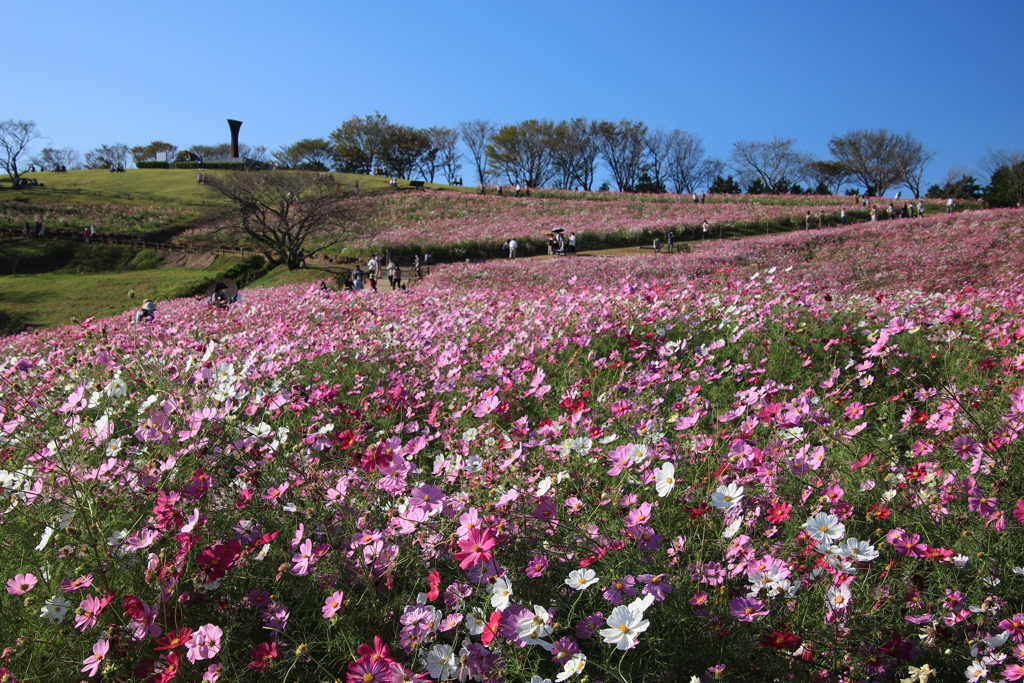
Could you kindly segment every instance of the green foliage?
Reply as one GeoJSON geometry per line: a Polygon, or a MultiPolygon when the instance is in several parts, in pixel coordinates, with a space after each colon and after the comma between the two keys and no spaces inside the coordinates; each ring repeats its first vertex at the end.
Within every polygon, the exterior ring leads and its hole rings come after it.
{"type": "Polygon", "coordinates": [[[208,170],[242,170],[245,165],[241,162],[194,162],[191,161],[187,162],[175,162],[175,169],[191,170],[195,169],[208,170]]]}
{"type": "Polygon", "coordinates": [[[142,169],[169,169],[170,167],[169,162],[151,161],[141,161],[136,163],[137,168],[142,169]]]}
{"type": "Polygon", "coordinates": [[[1001,166],[993,172],[989,186],[984,191],[984,198],[991,207],[1020,207],[1024,201],[1024,161],[1013,164],[1001,166]]]}
{"type": "Polygon", "coordinates": [[[634,190],[637,193],[660,194],[666,193],[666,188],[663,181],[654,181],[648,173],[644,172],[640,176],[634,190]]]}
{"type": "Polygon", "coordinates": [[[740,185],[735,180],[731,174],[726,179],[719,175],[714,180],[708,190],[710,194],[729,194],[736,195],[742,192],[740,185]]]}

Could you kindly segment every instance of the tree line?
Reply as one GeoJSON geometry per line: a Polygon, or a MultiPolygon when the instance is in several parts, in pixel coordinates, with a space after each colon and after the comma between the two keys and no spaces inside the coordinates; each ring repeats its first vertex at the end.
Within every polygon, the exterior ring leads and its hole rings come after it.
{"type": "MultiPolygon", "coordinates": [[[[793,138],[735,142],[725,160],[708,156],[701,137],[683,129],[652,129],[641,121],[565,120],[532,119],[502,126],[482,119],[462,122],[456,127],[417,128],[394,122],[379,112],[365,116],[353,116],[326,137],[303,139],[270,152],[263,146],[240,145],[241,156],[287,169],[376,174],[429,181],[460,182],[464,160],[479,185],[503,183],[571,190],[637,192],[785,194],[806,193],[826,194],[855,193],[877,196],[901,187],[914,197],[921,196],[923,174],[935,154],[910,134],[880,130],[853,130],[829,140],[829,158],[819,159],[799,150],[793,138]],[[595,188],[600,170],[606,170],[611,180],[595,188]]],[[[159,153],[180,161],[228,157],[229,145],[194,145],[184,150],[162,140],[134,147],[118,143],[99,146],[82,156],[72,148],[45,147],[29,162],[42,168],[104,168],[154,160],[159,153]]],[[[986,188],[966,169],[952,168],[944,182],[927,188],[928,197],[984,198],[994,206],[1016,206],[1024,202],[1024,152],[990,151],[980,166],[991,178],[986,188]]],[[[29,145],[42,137],[32,121],[0,121],[0,164],[15,181],[23,170],[29,145]]]]}

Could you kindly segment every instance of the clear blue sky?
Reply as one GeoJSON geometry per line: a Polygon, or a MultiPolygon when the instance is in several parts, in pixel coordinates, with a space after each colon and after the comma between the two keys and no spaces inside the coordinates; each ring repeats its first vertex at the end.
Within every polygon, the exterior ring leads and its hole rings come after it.
{"type": "Polygon", "coordinates": [[[703,137],[709,154],[726,159],[733,142],[795,137],[798,149],[825,158],[829,138],[857,128],[910,132],[936,154],[925,183],[939,182],[953,165],[975,170],[988,149],[1024,150],[1024,90],[1020,83],[1024,52],[1022,0],[829,2],[744,0],[616,2],[563,0],[498,2],[460,0],[283,2],[219,0],[4,2],[4,68],[0,83],[0,119],[33,119],[50,145],[87,151],[104,143],[145,144],[158,138],[181,147],[228,142],[227,117],[243,120],[240,141],[272,150],[306,137],[325,137],[349,117],[381,112],[395,122],[422,128],[480,118],[503,124],[534,118],[640,119],[653,128],[683,128],[703,137]]]}

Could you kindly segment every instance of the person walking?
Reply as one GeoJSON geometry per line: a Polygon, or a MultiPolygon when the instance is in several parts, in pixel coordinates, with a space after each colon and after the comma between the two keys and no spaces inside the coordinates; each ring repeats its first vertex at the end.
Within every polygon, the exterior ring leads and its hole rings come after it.
{"type": "Polygon", "coordinates": [[[402,272],[400,267],[396,263],[393,270],[392,279],[392,291],[402,288],[402,272]]]}
{"type": "Polygon", "coordinates": [[[414,272],[417,279],[422,279],[422,268],[420,260],[418,253],[414,258],[413,267],[414,272]]]}
{"type": "Polygon", "coordinates": [[[395,288],[395,270],[397,266],[393,260],[388,260],[386,272],[392,290],[396,289],[395,288]]]}
{"type": "Polygon", "coordinates": [[[708,220],[704,220],[702,228],[702,239],[708,239],[710,232],[710,226],[708,220]]]}
{"type": "Polygon", "coordinates": [[[569,249],[572,254],[576,254],[576,236],[574,232],[570,232],[568,240],[569,249]]]}
{"type": "Polygon", "coordinates": [[[518,244],[517,240],[514,238],[509,239],[509,255],[508,257],[511,261],[516,259],[518,244]]]}
{"type": "Polygon", "coordinates": [[[674,239],[674,231],[668,231],[666,239],[667,243],[667,253],[673,253],[674,239]]]}

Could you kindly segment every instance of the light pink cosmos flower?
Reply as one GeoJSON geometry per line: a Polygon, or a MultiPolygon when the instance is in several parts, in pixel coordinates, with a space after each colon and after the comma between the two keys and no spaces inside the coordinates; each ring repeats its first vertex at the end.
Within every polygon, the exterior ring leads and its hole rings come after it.
{"type": "Polygon", "coordinates": [[[32,573],[25,573],[19,574],[7,581],[7,590],[10,595],[22,595],[32,590],[39,581],[32,573]]]}
{"type": "Polygon", "coordinates": [[[322,608],[322,614],[325,619],[329,619],[332,617],[342,608],[344,599],[344,593],[341,591],[336,591],[326,599],[324,606],[322,608]]]}
{"type": "Polygon", "coordinates": [[[221,647],[221,639],[223,635],[223,629],[213,624],[205,624],[195,631],[186,643],[188,661],[193,664],[201,660],[212,659],[219,651],[221,647]]]}
{"type": "Polygon", "coordinates": [[[109,642],[105,639],[100,639],[94,644],[92,649],[93,653],[83,661],[84,666],[80,671],[91,677],[97,675],[101,663],[104,659],[109,649],[109,642]]]}

